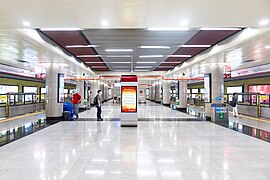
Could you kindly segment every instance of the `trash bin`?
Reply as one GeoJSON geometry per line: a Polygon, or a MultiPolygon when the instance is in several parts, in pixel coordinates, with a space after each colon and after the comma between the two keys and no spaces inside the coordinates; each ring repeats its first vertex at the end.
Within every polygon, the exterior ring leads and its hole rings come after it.
{"type": "Polygon", "coordinates": [[[212,122],[217,123],[222,122],[226,122],[224,123],[228,122],[228,107],[224,104],[212,104],[212,119],[211,117],[212,122]]]}
{"type": "Polygon", "coordinates": [[[71,120],[70,117],[70,111],[64,111],[63,114],[63,120],[66,121],[70,121],[71,120]]]}
{"type": "Polygon", "coordinates": [[[73,115],[74,117],[74,111],[73,104],[68,102],[64,102],[63,107],[63,112],[67,111],[71,112],[69,113],[70,117],[69,120],[74,120],[73,115]]]}

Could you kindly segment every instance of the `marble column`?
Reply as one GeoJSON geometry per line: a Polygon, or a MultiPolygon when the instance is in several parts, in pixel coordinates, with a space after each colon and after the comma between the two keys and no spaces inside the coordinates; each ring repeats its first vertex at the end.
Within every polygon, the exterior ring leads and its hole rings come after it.
{"type": "Polygon", "coordinates": [[[155,88],[155,102],[156,102],[160,103],[161,101],[161,81],[159,80],[160,81],[156,81],[155,85],[156,83],[155,88]]]}
{"type": "Polygon", "coordinates": [[[185,112],[186,112],[187,104],[187,82],[186,80],[183,80],[179,81],[179,83],[178,91],[180,92],[178,92],[179,96],[179,107],[178,107],[180,111],[185,112]]]}
{"type": "Polygon", "coordinates": [[[46,116],[47,120],[56,120],[56,119],[60,120],[62,116],[63,108],[63,103],[58,102],[58,73],[62,73],[64,74],[63,68],[60,64],[56,63],[52,63],[48,65],[46,71],[46,116]]]}
{"type": "Polygon", "coordinates": [[[212,116],[212,109],[211,104],[217,104],[224,103],[224,96],[223,98],[224,92],[224,81],[223,72],[224,68],[223,64],[217,63],[212,63],[207,66],[206,67],[206,71],[207,73],[211,73],[211,102],[209,103],[205,103],[205,108],[206,116],[207,120],[210,120],[212,116]],[[220,97],[222,99],[220,100],[215,98],[220,97]]]}
{"type": "Polygon", "coordinates": [[[170,82],[168,81],[164,81],[162,82],[163,90],[163,94],[162,101],[163,105],[169,105],[170,103],[170,82]]]}
{"type": "Polygon", "coordinates": [[[152,82],[151,91],[151,99],[149,100],[154,101],[155,99],[155,84],[156,83],[152,82]]]}

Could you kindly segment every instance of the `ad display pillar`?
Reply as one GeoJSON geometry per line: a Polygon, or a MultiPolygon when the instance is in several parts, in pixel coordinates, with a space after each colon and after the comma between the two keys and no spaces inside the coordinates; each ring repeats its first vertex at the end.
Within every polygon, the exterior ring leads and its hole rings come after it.
{"type": "Polygon", "coordinates": [[[125,76],[121,76],[121,127],[137,127],[138,115],[138,108],[137,110],[138,104],[138,80],[137,76],[133,75],[127,75],[125,76]]]}
{"type": "Polygon", "coordinates": [[[224,92],[224,88],[223,65],[218,63],[213,63],[206,67],[206,72],[208,72],[208,74],[205,74],[204,82],[205,94],[205,103],[206,119],[209,120],[212,118],[212,104],[220,104],[224,103],[224,96],[223,98],[224,92]]]}
{"type": "Polygon", "coordinates": [[[63,107],[63,103],[64,99],[60,96],[62,96],[62,90],[60,89],[64,88],[64,82],[63,78],[62,80],[59,79],[59,75],[62,75],[62,79],[64,75],[63,67],[60,64],[56,63],[52,63],[47,66],[46,73],[46,119],[49,120],[60,120],[62,119],[63,107]]]}
{"type": "Polygon", "coordinates": [[[155,86],[155,102],[160,103],[161,101],[161,81],[156,81],[155,86]]]}
{"type": "Polygon", "coordinates": [[[163,94],[162,99],[163,97],[162,101],[163,105],[170,105],[170,82],[168,81],[164,81],[162,82],[163,90],[163,94]]]}
{"type": "Polygon", "coordinates": [[[78,92],[81,96],[81,103],[79,104],[79,108],[82,109],[86,108],[85,107],[84,103],[85,99],[84,95],[85,97],[85,81],[77,81],[76,84],[76,88],[78,92]]]}
{"type": "Polygon", "coordinates": [[[96,80],[92,81],[91,82],[91,87],[90,85],[91,90],[90,97],[90,102],[92,106],[94,103],[94,97],[96,96],[98,88],[98,81],[96,80]]]}
{"type": "Polygon", "coordinates": [[[179,81],[179,102],[178,109],[183,112],[186,112],[187,106],[187,81],[183,80],[181,81],[179,81]]]}

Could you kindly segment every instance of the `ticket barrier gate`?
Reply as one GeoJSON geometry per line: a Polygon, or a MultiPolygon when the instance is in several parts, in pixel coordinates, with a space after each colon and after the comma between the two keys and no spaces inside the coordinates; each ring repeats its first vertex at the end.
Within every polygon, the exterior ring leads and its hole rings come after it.
{"type": "Polygon", "coordinates": [[[228,123],[228,106],[227,108],[226,104],[212,104],[212,116],[211,121],[214,123],[228,123]]]}

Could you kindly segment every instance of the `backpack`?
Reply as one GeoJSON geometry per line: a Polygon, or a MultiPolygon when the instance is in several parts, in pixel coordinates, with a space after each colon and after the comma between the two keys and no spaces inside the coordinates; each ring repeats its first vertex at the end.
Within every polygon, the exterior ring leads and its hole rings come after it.
{"type": "Polygon", "coordinates": [[[94,98],[94,101],[93,102],[96,107],[98,105],[98,101],[97,97],[98,99],[97,95],[98,96],[97,94],[94,98]]]}

